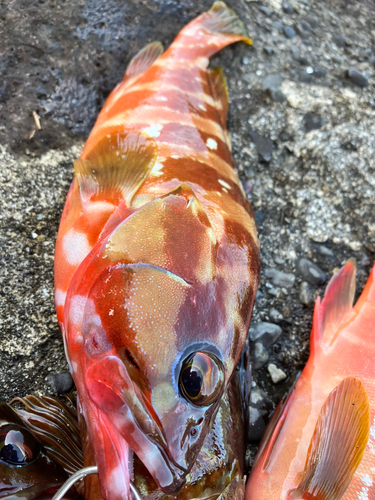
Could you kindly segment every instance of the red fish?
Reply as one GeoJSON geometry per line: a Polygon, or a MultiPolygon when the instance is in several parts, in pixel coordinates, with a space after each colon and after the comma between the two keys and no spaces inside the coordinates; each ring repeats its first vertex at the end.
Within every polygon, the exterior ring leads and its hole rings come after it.
{"type": "Polygon", "coordinates": [[[311,339],[311,354],[306,366],[289,395],[277,409],[263,437],[246,489],[246,500],[341,500],[375,500],[375,494],[375,309],[375,265],[366,286],[354,307],[353,303],[355,287],[355,264],[350,260],[331,280],[327,287],[323,301],[316,301],[311,339]]]}
{"type": "Polygon", "coordinates": [[[232,156],[226,124],[228,101],[225,80],[221,69],[207,69],[210,57],[226,45],[240,40],[250,43],[239,18],[220,1],[184,28],[165,53],[160,43],[150,44],[132,60],[121,83],[115,88],[104,106],[75,166],[75,177],[68,195],[58,234],[55,261],[55,301],[69,362],[99,473],[102,494],[105,499],[116,500],[128,498],[134,451],[161,491],[175,496],[181,490],[215,421],[245,342],[259,276],[259,250],[253,213],[239,181],[232,156]]]}

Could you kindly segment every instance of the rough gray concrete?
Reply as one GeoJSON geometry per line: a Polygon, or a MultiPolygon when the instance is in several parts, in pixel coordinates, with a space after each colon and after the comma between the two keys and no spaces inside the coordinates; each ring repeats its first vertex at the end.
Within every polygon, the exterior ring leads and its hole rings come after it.
{"type": "MultiPolygon", "coordinates": [[[[334,269],[353,256],[358,262],[358,289],[362,287],[375,259],[375,177],[374,170],[375,146],[375,10],[372,3],[310,0],[290,0],[288,5],[278,0],[251,1],[228,0],[228,4],[239,13],[254,41],[253,48],[240,44],[230,47],[214,58],[213,64],[223,66],[228,82],[230,97],[229,126],[239,172],[256,212],[261,243],[262,275],[253,321],[277,323],[283,331],[276,343],[268,348],[268,361],[254,373],[254,383],[276,403],[287,387],[294,373],[302,368],[308,356],[312,310],[300,301],[302,278],[296,266],[298,258],[308,258],[330,277],[334,269]],[[267,367],[272,363],[287,375],[287,379],[274,385],[267,367]]],[[[210,6],[211,1],[174,0],[77,0],[73,2],[61,0],[10,0],[0,4],[0,205],[0,259],[0,400],[30,393],[51,393],[45,379],[47,375],[67,369],[53,306],[53,252],[59,219],[72,175],[72,161],[79,156],[80,150],[108,93],[122,77],[126,64],[139,49],[150,41],[160,40],[167,46],[183,25],[210,6]],[[40,131],[32,112],[40,117],[40,131]]],[[[315,297],[323,292],[325,284],[309,289],[315,297]]]]}

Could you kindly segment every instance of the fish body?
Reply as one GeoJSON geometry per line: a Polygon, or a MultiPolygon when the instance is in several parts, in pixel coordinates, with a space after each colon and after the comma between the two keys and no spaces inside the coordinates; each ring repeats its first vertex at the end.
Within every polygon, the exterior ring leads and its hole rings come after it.
{"type": "MultiPolygon", "coordinates": [[[[203,14],[184,28],[165,53],[159,43],[150,44],[132,60],[122,81],[108,98],[75,166],[75,178],[68,194],[57,238],[55,261],[55,301],[69,364],[75,382],[92,452],[86,454],[85,464],[97,463],[103,498],[114,500],[128,498],[134,451],[163,494],[176,496],[186,482],[219,413],[224,411],[223,403],[246,338],[259,275],[259,250],[253,213],[236,173],[226,126],[228,99],[224,76],[220,69],[207,69],[209,58],[226,45],[241,40],[248,42],[242,23],[222,2],[216,2],[209,12],[203,14]]],[[[233,476],[240,474],[240,461],[233,476]]]]}
{"type": "Polygon", "coordinates": [[[375,499],[375,314],[375,267],[373,268],[365,288],[353,308],[355,285],[355,264],[350,260],[330,281],[323,300],[318,299],[315,307],[311,339],[311,353],[307,364],[290,393],[276,410],[264,434],[246,489],[246,500],[284,500],[305,499],[328,500],[371,500],[375,499]]]}

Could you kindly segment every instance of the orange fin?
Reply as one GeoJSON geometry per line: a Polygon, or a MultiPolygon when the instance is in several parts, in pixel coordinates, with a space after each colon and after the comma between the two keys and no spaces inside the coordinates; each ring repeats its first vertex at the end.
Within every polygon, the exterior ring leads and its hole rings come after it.
{"type": "Polygon", "coordinates": [[[215,101],[215,105],[218,113],[220,117],[221,124],[224,130],[226,129],[226,125],[229,105],[229,97],[227,85],[225,76],[221,67],[216,67],[208,70],[208,76],[209,82],[211,89],[212,95],[215,101]]]}
{"type": "Polygon", "coordinates": [[[85,160],[79,159],[75,161],[74,167],[79,187],[82,204],[99,197],[107,201],[125,200],[128,206],[133,196],[148,176],[155,164],[157,156],[157,145],[153,139],[137,131],[124,131],[105,136],[85,160]]]}
{"type": "Polygon", "coordinates": [[[289,499],[340,500],[348,486],[361,460],[369,437],[370,427],[370,410],[368,397],[365,389],[360,380],[353,377],[347,377],[330,393],[322,407],[307,454],[307,458],[301,482],[297,488],[289,492],[289,499]]]}
{"type": "Polygon", "coordinates": [[[129,64],[127,68],[124,76],[124,80],[132,78],[146,71],[160,55],[164,52],[164,48],[161,42],[152,42],[139,51],[132,59],[129,64]]]}
{"type": "Polygon", "coordinates": [[[312,352],[322,341],[327,345],[331,344],[334,340],[340,325],[353,308],[355,289],[356,265],[354,259],[351,259],[333,276],[327,286],[323,300],[317,300],[314,313],[314,320],[311,341],[312,352]]]}

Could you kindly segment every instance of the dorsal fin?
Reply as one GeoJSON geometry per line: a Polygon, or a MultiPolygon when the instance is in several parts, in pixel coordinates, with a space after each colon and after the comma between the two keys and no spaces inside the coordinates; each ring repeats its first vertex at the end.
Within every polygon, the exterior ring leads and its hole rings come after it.
{"type": "Polygon", "coordinates": [[[333,341],[341,323],[353,308],[355,289],[356,265],[352,258],[331,278],[326,289],[324,297],[322,301],[318,299],[315,306],[313,328],[311,340],[312,350],[323,341],[327,346],[333,341]]]}
{"type": "Polygon", "coordinates": [[[156,161],[157,155],[157,145],[153,139],[137,131],[126,131],[122,132],[115,132],[104,137],[85,160],[81,159],[76,160],[74,164],[75,173],[79,186],[80,194],[83,205],[97,195],[108,201],[126,200],[128,207],[131,199],[150,173],[156,161]]]}
{"type": "Polygon", "coordinates": [[[147,70],[160,55],[164,52],[164,48],[161,42],[152,42],[139,51],[132,59],[129,64],[127,68],[124,76],[124,80],[134,77],[142,73],[147,70]]]}
{"type": "Polygon", "coordinates": [[[208,78],[211,89],[212,95],[215,101],[215,105],[220,118],[221,125],[225,131],[226,126],[229,104],[229,98],[227,85],[226,81],[225,76],[221,67],[217,67],[208,70],[208,78]]]}
{"type": "Polygon", "coordinates": [[[340,500],[348,486],[362,458],[370,434],[370,410],[368,397],[365,388],[359,379],[352,377],[347,377],[330,393],[322,407],[307,454],[307,458],[302,479],[298,487],[290,492],[290,499],[340,500]]]}

